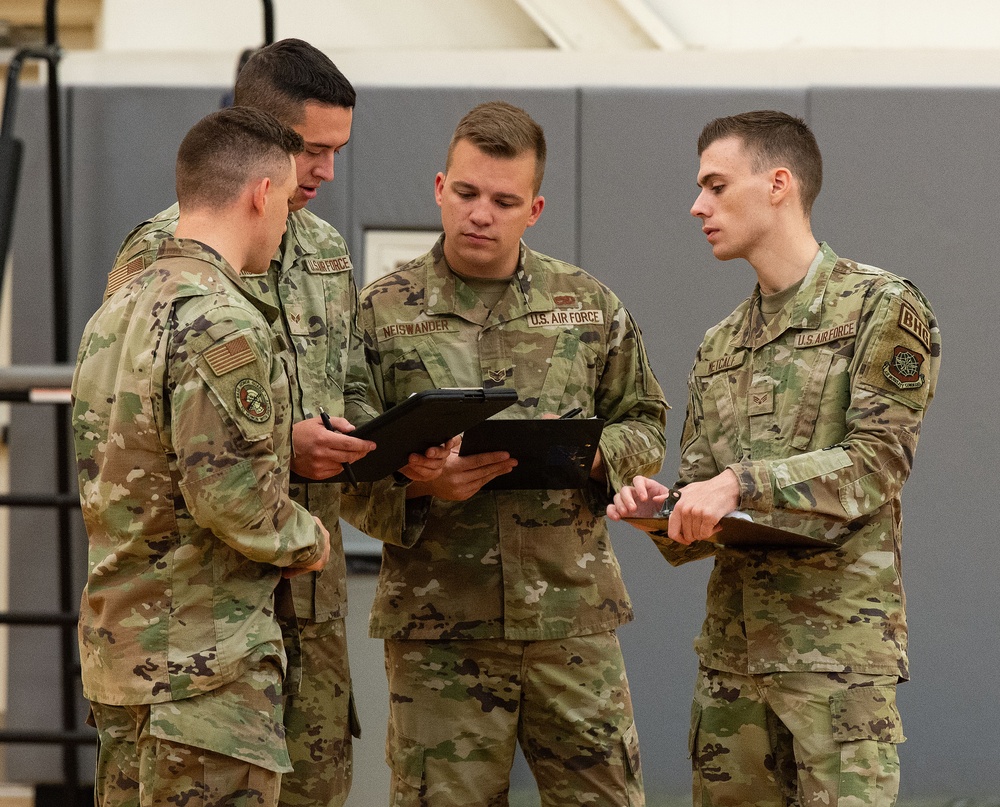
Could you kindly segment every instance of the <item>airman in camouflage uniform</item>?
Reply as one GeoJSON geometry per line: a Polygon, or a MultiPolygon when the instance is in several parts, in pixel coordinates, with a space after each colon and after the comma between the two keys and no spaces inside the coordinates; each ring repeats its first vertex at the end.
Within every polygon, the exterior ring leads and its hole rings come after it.
{"type": "MultiPolygon", "coordinates": [[[[840,257],[811,238],[808,213],[819,187],[819,151],[806,124],[781,113],[760,112],[712,122],[699,140],[702,193],[691,212],[701,220],[717,258],[744,257],[754,266],[760,282],[750,298],[705,336],[689,379],[689,401],[681,448],[680,495],[666,533],[654,537],[666,559],[675,564],[714,555],[705,624],[695,644],[701,666],[694,701],[690,737],[696,805],[893,805],[900,783],[896,745],[904,740],[895,694],[897,682],[908,679],[907,633],[901,572],[901,488],[909,475],[924,413],[934,393],[940,358],[940,331],[928,301],[909,280],[840,257]],[[831,550],[726,548],[710,542],[719,517],[738,507],[767,525],[835,542],[831,550]],[[790,258],[785,272],[774,271],[773,254],[790,258]],[[758,230],[743,228],[756,214],[758,230]]],[[[628,515],[637,499],[662,495],[663,485],[641,479],[619,494],[609,515],[628,515]]]]}
{"type": "Polygon", "coordinates": [[[578,268],[527,249],[519,238],[540,214],[545,199],[537,195],[544,163],[544,135],[525,112],[497,101],[476,108],[460,123],[436,187],[445,233],[433,250],[363,290],[360,317],[376,390],[384,407],[396,404],[418,391],[443,387],[506,387],[517,390],[519,401],[499,416],[524,419],[556,416],[578,406],[582,416],[607,419],[589,486],[562,490],[482,490],[482,486],[514,465],[505,452],[466,457],[453,454],[440,478],[429,485],[413,482],[408,490],[410,510],[400,546],[387,542],[370,623],[371,636],[384,638],[391,706],[386,758],[392,769],[392,805],[506,805],[510,769],[518,741],[538,782],[543,805],[643,805],[637,738],[627,680],[615,629],[632,619],[632,609],[602,514],[613,490],[637,473],[659,469],[664,449],[665,400],[646,358],[639,330],[619,299],[608,288],[578,268]]]}
{"type": "MultiPolygon", "coordinates": [[[[307,150],[296,158],[299,188],[290,205],[287,230],[265,276],[245,281],[281,312],[272,327],[288,348],[285,358],[290,366],[294,447],[292,469],[308,478],[322,479],[341,473],[343,461],[356,461],[368,451],[373,444],[325,430],[318,413],[324,408],[339,430],[368,421],[377,411],[366,403],[368,378],[357,322],[357,294],[350,255],[345,242],[336,229],[304,208],[320,184],[333,178],[334,156],[349,140],[356,94],[348,81],[326,56],[303,41],[288,39],[262,49],[240,71],[235,92],[236,103],[269,110],[304,137],[307,150]]],[[[331,531],[331,559],[322,573],[299,576],[292,581],[297,627],[301,681],[286,699],[285,724],[294,772],[282,779],[281,805],[339,807],[347,800],[352,776],[352,736],[359,736],[360,728],[354,708],[346,637],[347,581],[340,523],[340,484],[291,484],[291,497],[321,518],[331,531]]],[[[160,241],[170,236],[177,222],[176,205],[136,227],[121,247],[109,280],[109,291],[150,262],[160,241]]],[[[385,518],[403,518],[404,490],[390,480],[365,489],[379,500],[385,518]]]]}
{"type": "Polygon", "coordinates": [[[175,238],[162,243],[156,261],[106,300],[84,331],[73,382],[73,420],[83,514],[90,541],[88,578],[82,599],[79,632],[83,683],[101,739],[96,782],[100,805],[237,804],[276,805],[281,772],[291,770],[284,740],[281,695],[286,656],[276,610],[276,591],[285,569],[317,570],[325,561],[329,541],[322,525],[288,497],[291,421],[288,380],[269,326],[278,311],[249,292],[240,281],[240,271],[264,271],[256,253],[269,254],[280,240],[295,179],[290,155],[303,148],[301,138],[265,112],[236,108],[210,115],[191,130],[178,152],[178,187],[183,211],[175,238]]]}

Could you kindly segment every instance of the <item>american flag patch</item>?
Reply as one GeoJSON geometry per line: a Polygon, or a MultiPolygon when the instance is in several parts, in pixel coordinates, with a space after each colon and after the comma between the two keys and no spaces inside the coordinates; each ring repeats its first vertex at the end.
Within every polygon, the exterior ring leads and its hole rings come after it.
{"type": "Polygon", "coordinates": [[[221,376],[251,362],[255,361],[256,357],[253,350],[245,336],[240,336],[235,339],[209,349],[203,354],[209,366],[217,376],[221,376]]]}
{"type": "Polygon", "coordinates": [[[128,282],[133,276],[141,272],[146,268],[145,258],[141,255],[123,265],[115,267],[109,274],[106,295],[108,298],[128,282]]]}

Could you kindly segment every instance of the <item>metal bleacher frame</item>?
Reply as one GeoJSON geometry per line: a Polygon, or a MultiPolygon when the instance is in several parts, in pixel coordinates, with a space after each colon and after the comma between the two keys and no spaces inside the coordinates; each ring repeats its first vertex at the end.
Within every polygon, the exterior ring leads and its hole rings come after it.
{"type": "MultiPolygon", "coordinates": [[[[81,791],[80,747],[96,745],[96,733],[80,724],[83,710],[76,633],[78,606],[73,589],[72,516],[80,505],[71,461],[70,400],[69,389],[73,372],[69,329],[67,207],[64,176],[63,125],[58,72],[62,51],[58,42],[57,19],[58,0],[45,0],[45,46],[22,48],[15,52],[8,67],[0,140],[7,144],[11,207],[6,232],[11,234],[22,146],[13,136],[21,68],[28,59],[43,60],[47,65],[47,110],[52,266],[53,365],[0,367],[0,401],[51,405],[54,409],[55,460],[54,465],[55,493],[0,493],[0,507],[51,508],[57,512],[58,607],[55,611],[0,611],[0,624],[11,626],[50,626],[58,629],[60,653],[61,728],[57,729],[0,729],[0,744],[45,744],[62,746],[62,782],[54,786],[51,803],[66,807],[77,807],[91,798],[81,791]]],[[[274,16],[272,0],[262,0],[264,21],[264,45],[274,41],[274,16]]],[[[6,259],[6,244],[0,244],[0,288],[6,259]]],[[[36,792],[36,805],[42,805],[36,792]]]]}

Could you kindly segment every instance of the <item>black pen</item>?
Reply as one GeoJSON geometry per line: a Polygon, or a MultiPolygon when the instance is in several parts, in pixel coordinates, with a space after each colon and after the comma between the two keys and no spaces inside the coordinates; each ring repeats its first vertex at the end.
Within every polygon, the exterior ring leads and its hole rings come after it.
{"type": "Polygon", "coordinates": [[[576,407],[572,409],[561,415],[558,419],[567,419],[572,418],[578,415],[583,411],[581,407],[576,407]]]}
{"type": "MultiPolygon", "coordinates": [[[[344,473],[350,486],[356,488],[358,483],[353,471],[349,462],[342,463],[344,473]]],[[[334,432],[338,431],[333,426],[330,417],[321,406],[319,408],[320,416],[325,428],[329,431],[334,432]]]]}

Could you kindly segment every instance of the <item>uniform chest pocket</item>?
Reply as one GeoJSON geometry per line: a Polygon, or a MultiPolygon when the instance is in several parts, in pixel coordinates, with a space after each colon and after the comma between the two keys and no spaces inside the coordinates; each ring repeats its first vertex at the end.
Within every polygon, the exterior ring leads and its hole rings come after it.
{"type": "Polygon", "coordinates": [[[730,374],[726,372],[720,372],[712,375],[696,376],[694,380],[702,406],[703,428],[713,446],[728,445],[731,458],[718,457],[719,461],[724,465],[739,459],[748,453],[748,441],[747,436],[737,417],[730,374]]]}
{"type": "MultiPolygon", "coordinates": [[[[392,350],[391,363],[385,368],[386,400],[396,403],[417,392],[429,389],[466,386],[477,387],[481,386],[481,381],[463,384],[454,374],[446,356],[431,339],[415,338],[402,345],[400,350],[392,350]]],[[[383,353],[383,363],[387,359],[383,353]]]]}
{"type": "MultiPolygon", "coordinates": [[[[601,368],[599,355],[573,331],[560,332],[552,345],[547,367],[539,389],[537,378],[532,385],[529,378],[515,369],[515,378],[518,382],[518,389],[524,399],[526,391],[533,393],[537,390],[539,412],[559,413],[574,406],[582,406],[587,413],[593,409],[593,398],[601,368]]],[[[536,366],[542,363],[528,362],[529,366],[536,366]]]]}
{"type": "MultiPolygon", "coordinates": [[[[794,391],[797,401],[793,426],[789,436],[789,443],[793,448],[804,451],[808,449],[816,429],[817,421],[823,400],[823,393],[836,355],[835,351],[823,348],[807,352],[813,354],[809,371],[798,376],[803,379],[801,386],[794,391]]],[[[800,358],[805,358],[805,354],[800,358]]]]}
{"type": "Polygon", "coordinates": [[[283,306],[288,332],[296,355],[296,373],[302,388],[324,390],[332,386],[337,389],[343,389],[347,370],[350,340],[353,326],[353,296],[349,273],[306,275],[300,279],[299,286],[293,293],[283,294],[283,306]]]}

